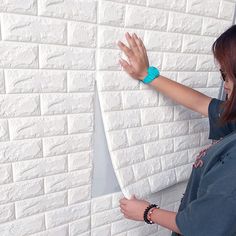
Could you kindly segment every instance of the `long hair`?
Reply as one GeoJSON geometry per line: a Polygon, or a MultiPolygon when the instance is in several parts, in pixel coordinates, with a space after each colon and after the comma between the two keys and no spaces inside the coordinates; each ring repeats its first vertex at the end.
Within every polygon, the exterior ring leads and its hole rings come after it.
{"type": "Polygon", "coordinates": [[[220,107],[223,111],[223,112],[220,117],[220,121],[221,125],[233,120],[236,120],[236,25],[234,25],[229,28],[216,39],[212,46],[212,49],[214,57],[218,62],[227,77],[227,79],[230,79],[233,83],[233,89],[230,98],[223,102],[220,107]]]}

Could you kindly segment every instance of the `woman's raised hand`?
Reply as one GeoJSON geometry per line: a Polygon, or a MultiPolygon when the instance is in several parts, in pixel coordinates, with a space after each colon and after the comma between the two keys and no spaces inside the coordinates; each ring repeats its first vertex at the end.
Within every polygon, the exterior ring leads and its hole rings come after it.
{"type": "Polygon", "coordinates": [[[119,48],[124,52],[127,57],[129,61],[129,63],[125,60],[124,59],[120,59],[119,61],[121,65],[128,74],[133,78],[139,80],[143,80],[148,73],[147,72],[148,66],[149,68],[149,63],[147,54],[146,49],[141,39],[134,33],[131,37],[128,31],[125,35],[129,46],[128,48],[124,43],[123,44],[120,40],[118,43],[119,48]]]}

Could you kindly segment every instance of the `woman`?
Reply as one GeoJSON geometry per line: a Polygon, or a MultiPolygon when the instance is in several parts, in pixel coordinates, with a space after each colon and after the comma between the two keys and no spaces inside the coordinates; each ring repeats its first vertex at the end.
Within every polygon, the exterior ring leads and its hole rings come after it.
{"type": "MultiPolygon", "coordinates": [[[[229,236],[236,235],[236,121],[236,93],[235,89],[236,77],[236,26],[234,25],[225,31],[214,43],[212,47],[213,54],[220,67],[220,71],[228,98],[224,101],[209,97],[195,90],[160,75],[149,83],[152,86],[158,91],[169,97],[178,103],[190,109],[198,112],[209,118],[210,130],[209,135],[209,139],[213,139],[213,144],[199,153],[193,166],[191,175],[186,188],[184,196],[179,207],[178,212],[172,212],[157,207],[147,208],[151,204],[144,200],[136,199],[134,195],[129,199],[124,198],[120,200],[120,209],[126,218],[139,221],[145,220],[148,223],[155,223],[167,228],[172,231],[172,236],[182,235],[189,236],[229,236]],[[143,213],[146,212],[145,218],[143,213]]],[[[129,60],[129,63],[121,58],[120,64],[129,75],[133,78],[142,81],[148,75],[147,71],[149,64],[145,47],[142,41],[136,34],[130,35],[126,32],[126,36],[129,47],[119,41],[117,46],[125,53],[129,60]]]]}

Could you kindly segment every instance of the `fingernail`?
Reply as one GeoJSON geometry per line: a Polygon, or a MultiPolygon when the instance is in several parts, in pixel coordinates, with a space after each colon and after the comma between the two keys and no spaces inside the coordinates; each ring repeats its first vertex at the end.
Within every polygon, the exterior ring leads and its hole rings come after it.
{"type": "Polygon", "coordinates": [[[131,37],[129,33],[127,32],[125,33],[128,35],[126,36],[131,37]]]}

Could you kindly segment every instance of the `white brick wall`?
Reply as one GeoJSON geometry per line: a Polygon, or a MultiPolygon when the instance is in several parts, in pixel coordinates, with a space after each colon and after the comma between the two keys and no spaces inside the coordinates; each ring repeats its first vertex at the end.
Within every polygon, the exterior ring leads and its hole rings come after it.
{"type": "Polygon", "coordinates": [[[153,235],[163,236],[170,235],[170,231],[156,225],[150,225],[125,219],[119,211],[119,199],[124,195],[120,192],[91,198],[91,185],[93,172],[94,132],[94,91],[98,89],[109,150],[118,179],[124,193],[128,195],[133,192],[143,195],[148,195],[146,199],[157,203],[163,208],[176,211],[188,178],[191,163],[200,149],[207,144],[208,126],[207,119],[186,109],[148,87],[132,79],[121,69],[118,60],[123,55],[116,44],[118,40],[125,41],[124,32],[135,32],[143,39],[148,51],[150,63],[159,67],[163,75],[194,88],[211,96],[217,97],[220,83],[211,53],[210,48],[216,37],[232,24],[236,0],[121,0],[117,1],[73,0],[62,1],[52,0],[0,0],[0,169],[0,231],[2,236],[101,236],[138,236],[153,235]],[[136,190],[142,186],[142,193],[136,190]]]}

